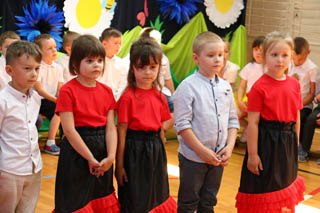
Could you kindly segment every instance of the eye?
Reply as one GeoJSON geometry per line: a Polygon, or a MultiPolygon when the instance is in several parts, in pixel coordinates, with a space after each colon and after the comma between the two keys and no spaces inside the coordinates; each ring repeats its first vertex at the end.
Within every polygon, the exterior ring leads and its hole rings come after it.
{"type": "Polygon", "coordinates": [[[279,55],[276,53],[272,53],[271,56],[273,57],[277,57],[279,55]]]}
{"type": "Polygon", "coordinates": [[[103,63],[103,59],[101,58],[99,58],[98,61],[98,63],[103,63]]]}

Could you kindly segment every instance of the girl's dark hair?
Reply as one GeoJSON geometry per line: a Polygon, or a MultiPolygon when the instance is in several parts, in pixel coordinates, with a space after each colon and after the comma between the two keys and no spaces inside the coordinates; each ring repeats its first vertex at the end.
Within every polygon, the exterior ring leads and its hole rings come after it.
{"type": "Polygon", "coordinates": [[[134,67],[142,67],[146,65],[149,65],[151,61],[150,62],[151,58],[156,64],[159,64],[159,69],[156,81],[154,81],[153,85],[156,89],[158,87],[162,88],[159,82],[159,76],[162,58],[163,53],[161,47],[158,43],[151,39],[139,39],[133,43],[130,49],[130,64],[128,76],[128,86],[134,88],[135,90],[136,86],[136,80],[134,74],[134,67]]]}
{"type": "MultiPolygon", "coordinates": [[[[255,49],[253,48],[258,47],[262,45],[265,38],[265,36],[259,36],[255,38],[252,44],[252,49],[255,49]]],[[[252,54],[252,62],[255,62],[255,60],[252,54]]]]}
{"type": "Polygon", "coordinates": [[[69,65],[69,69],[71,74],[76,76],[79,72],[80,64],[81,60],[87,57],[102,57],[105,64],[105,50],[100,41],[95,37],[91,35],[82,35],[75,40],[73,41],[70,58],[69,65]]]}

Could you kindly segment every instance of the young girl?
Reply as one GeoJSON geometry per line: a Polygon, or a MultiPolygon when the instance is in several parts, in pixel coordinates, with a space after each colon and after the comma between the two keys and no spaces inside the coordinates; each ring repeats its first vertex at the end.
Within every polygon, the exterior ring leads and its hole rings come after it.
{"type": "Polygon", "coordinates": [[[265,37],[263,36],[259,36],[253,41],[252,48],[253,60],[244,67],[239,74],[241,79],[237,94],[238,106],[238,116],[240,124],[244,129],[242,133],[242,136],[240,140],[242,142],[246,142],[247,138],[246,134],[247,122],[244,118],[247,117],[248,110],[247,112],[247,103],[243,101],[244,95],[249,93],[251,88],[256,81],[262,76],[264,72],[263,70],[261,52],[262,54],[262,48],[261,48],[263,41],[265,37]]]}
{"type": "Polygon", "coordinates": [[[161,66],[162,52],[161,47],[155,41],[139,39],[132,44],[130,52],[130,67],[128,77],[128,86],[118,102],[118,124],[119,142],[117,154],[116,169],[116,176],[119,187],[119,199],[121,206],[121,212],[128,213],[162,212],[167,213],[176,212],[177,207],[175,202],[169,195],[169,190],[167,168],[167,160],[163,142],[160,137],[160,133],[163,123],[171,118],[167,102],[165,96],[157,89],[159,84],[159,70],[161,66]]]}
{"type": "Polygon", "coordinates": [[[297,176],[297,137],[300,127],[299,110],[303,107],[301,98],[299,82],[294,79],[286,75],[285,72],[291,59],[293,44],[292,39],[284,34],[278,32],[274,32],[267,35],[263,43],[263,61],[267,67],[267,71],[254,85],[248,95],[248,145],[242,168],[241,178],[239,191],[236,198],[236,205],[238,212],[255,213],[278,212],[287,211],[294,212],[295,205],[299,202],[303,200],[303,193],[305,189],[304,181],[301,177],[297,176]]]}
{"type": "Polygon", "coordinates": [[[119,204],[115,195],[113,185],[113,162],[115,157],[117,142],[117,136],[114,118],[114,111],[116,104],[114,97],[110,88],[96,81],[96,80],[102,73],[104,69],[105,50],[99,40],[90,35],[83,35],[73,42],[69,65],[70,73],[78,76],[71,80],[62,87],[57,101],[56,113],[60,115],[65,137],[62,142],[58,165],[55,192],[55,212],[120,212],[119,204]]]}

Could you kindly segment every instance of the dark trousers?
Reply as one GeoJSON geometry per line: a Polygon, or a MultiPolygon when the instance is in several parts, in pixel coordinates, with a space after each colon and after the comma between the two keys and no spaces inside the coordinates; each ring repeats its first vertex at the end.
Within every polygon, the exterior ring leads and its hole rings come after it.
{"type": "Polygon", "coordinates": [[[315,129],[317,126],[316,121],[318,118],[317,119],[317,114],[320,113],[320,106],[318,105],[314,110],[313,112],[308,115],[304,122],[303,128],[301,125],[300,133],[303,132],[303,133],[299,135],[303,137],[300,137],[300,143],[304,151],[309,152],[311,147],[315,129]]]}
{"type": "Polygon", "coordinates": [[[217,195],[220,185],[222,177],[223,171],[223,167],[221,166],[216,167],[205,163],[200,163],[189,160],[179,153],[178,157],[179,159],[180,183],[178,195],[178,213],[193,213],[197,210],[198,213],[210,213],[214,212],[213,208],[217,203],[217,195]]]}
{"type": "Polygon", "coordinates": [[[308,108],[304,108],[300,110],[300,134],[299,139],[301,143],[302,138],[304,138],[306,134],[304,134],[304,133],[303,129],[304,131],[306,121],[308,117],[312,111],[312,109],[308,108]]]}

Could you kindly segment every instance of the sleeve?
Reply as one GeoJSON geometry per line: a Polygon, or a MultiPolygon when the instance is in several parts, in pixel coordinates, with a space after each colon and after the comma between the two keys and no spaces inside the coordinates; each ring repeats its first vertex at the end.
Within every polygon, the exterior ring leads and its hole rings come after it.
{"type": "Polygon", "coordinates": [[[56,108],[55,112],[58,116],[59,114],[59,112],[73,112],[74,110],[74,98],[72,93],[70,87],[66,87],[66,85],[64,85],[60,90],[59,96],[58,96],[56,104],[56,108]]]}
{"type": "Polygon", "coordinates": [[[129,122],[131,119],[131,115],[130,110],[132,107],[131,108],[131,103],[130,99],[127,95],[127,93],[124,93],[119,100],[117,104],[117,113],[118,117],[117,122],[120,123],[129,123],[129,122]]]}
{"type": "Polygon", "coordinates": [[[223,78],[230,83],[235,83],[236,81],[237,74],[237,70],[231,69],[229,70],[227,70],[224,74],[223,78]]]}
{"type": "Polygon", "coordinates": [[[250,92],[247,94],[248,100],[248,111],[259,112],[261,112],[263,107],[263,103],[264,97],[263,99],[263,94],[262,90],[259,89],[259,86],[256,86],[256,84],[251,88],[250,92]]]}
{"type": "Polygon", "coordinates": [[[310,82],[316,82],[317,78],[317,74],[318,70],[316,68],[312,68],[312,70],[311,68],[309,72],[310,78],[310,82]]]}
{"type": "Polygon", "coordinates": [[[165,96],[162,94],[161,93],[161,98],[162,102],[161,100],[162,105],[161,112],[161,122],[163,122],[168,120],[172,117],[171,116],[169,108],[168,103],[165,96]]]}
{"type": "MultiPolygon", "coordinates": [[[[235,100],[233,94],[233,93],[231,93],[232,95],[229,96],[231,105],[230,108],[229,112],[228,129],[231,128],[241,129],[240,128],[240,126],[237,113],[237,109],[235,104],[235,100]]],[[[232,92],[232,88],[230,86],[230,88],[232,92]]]]}
{"type": "Polygon", "coordinates": [[[115,99],[118,100],[119,100],[119,99],[121,95],[124,91],[127,86],[127,82],[129,66],[125,60],[122,60],[123,64],[121,67],[120,74],[120,80],[117,90],[115,92],[115,99]]]}
{"type": "Polygon", "coordinates": [[[112,92],[111,88],[108,88],[108,90],[106,100],[109,100],[110,102],[109,108],[108,111],[111,110],[115,110],[117,108],[117,104],[114,96],[112,92]]]}
{"type": "Polygon", "coordinates": [[[248,71],[250,67],[250,63],[248,64],[240,71],[239,76],[244,80],[248,80],[248,71]]]}
{"type": "Polygon", "coordinates": [[[296,82],[298,94],[297,97],[297,106],[298,110],[301,110],[304,106],[303,107],[303,102],[301,92],[300,83],[298,82],[296,82]]]}
{"type": "Polygon", "coordinates": [[[174,115],[175,121],[174,128],[178,134],[181,130],[183,130],[188,128],[192,128],[191,121],[192,121],[193,113],[192,107],[194,100],[194,98],[191,92],[189,87],[188,82],[183,81],[179,86],[175,92],[173,96],[174,108],[174,115]]]}
{"type": "Polygon", "coordinates": [[[164,55],[163,54],[162,64],[163,62],[161,69],[165,70],[164,71],[164,80],[169,80],[173,77],[171,77],[170,66],[169,59],[164,55]]]}

